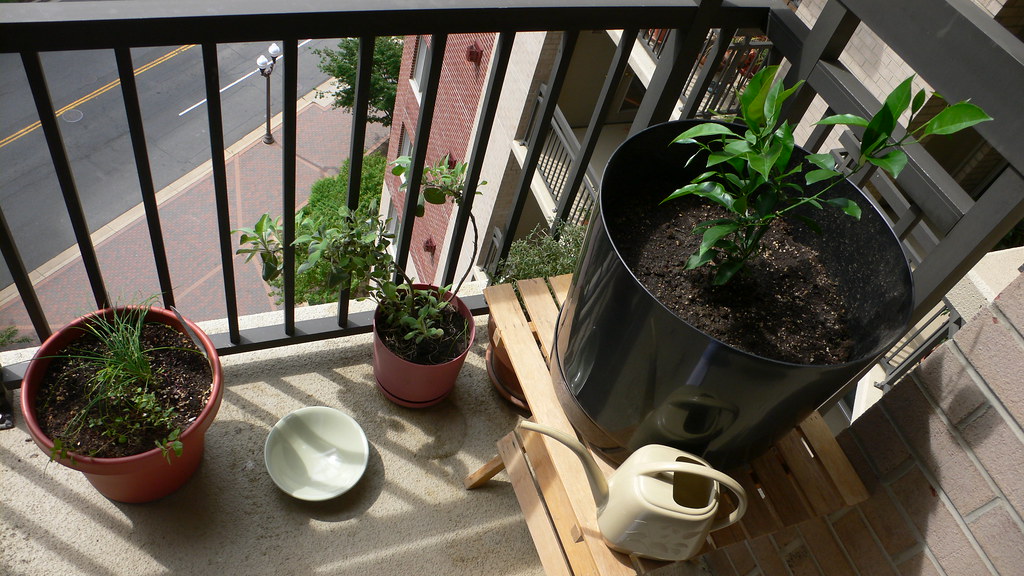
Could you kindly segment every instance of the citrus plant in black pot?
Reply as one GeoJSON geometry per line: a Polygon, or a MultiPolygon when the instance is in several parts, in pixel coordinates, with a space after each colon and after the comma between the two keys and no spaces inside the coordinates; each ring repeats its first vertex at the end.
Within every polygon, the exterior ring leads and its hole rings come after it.
{"type": "MultiPolygon", "coordinates": [[[[795,90],[781,87],[774,66],[755,75],[742,95],[740,123],[681,121],[651,127],[623,143],[610,160],[573,286],[559,319],[552,370],[563,405],[588,439],[614,456],[648,443],[668,444],[704,456],[718,468],[749,461],[824,402],[904,333],[914,299],[910,269],[898,239],[869,199],[845,177],[870,164],[897,174],[906,161],[902,148],[915,134],[893,140],[898,118],[907,110],[916,115],[925,100],[923,91],[913,95],[910,79],[899,86],[871,120],[843,114],[823,122],[853,126],[863,133],[859,151],[846,170],[831,155],[810,154],[795,146],[792,127],[780,117],[783,103],[795,90]]],[[[947,107],[918,130],[918,135],[951,133],[989,118],[972,104],[962,103],[947,107]]]]}
{"type": "MultiPolygon", "coordinates": [[[[374,374],[382,393],[395,403],[410,407],[426,407],[440,402],[450,393],[475,337],[475,324],[470,311],[450,286],[440,287],[417,283],[397,265],[389,250],[392,240],[385,221],[367,209],[350,210],[341,205],[338,216],[330,225],[300,213],[296,245],[301,256],[297,273],[302,274],[325,262],[329,271],[325,280],[331,289],[355,280],[360,289],[360,298],[369,297],[377,306],[374,318],[374,374]]],[[[269,282],[280,274],[283,266],[283,244],[280,224],[265,213],[253,227],[236,231],[241,233],[238,254],[247,254],[247,261],[260,256],[264,280],[269,282]]],[[[445,158],[425,171],[423,195],[427,202],[440,204],[461,196],[465,183],[465,163],[451,167],[445,158]]],[[[409,166],[400,159],[395,169],[409,166]]]]}

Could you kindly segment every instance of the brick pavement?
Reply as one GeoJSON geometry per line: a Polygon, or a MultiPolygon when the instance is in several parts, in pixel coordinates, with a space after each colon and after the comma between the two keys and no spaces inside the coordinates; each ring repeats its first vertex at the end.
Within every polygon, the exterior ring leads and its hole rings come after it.
{"type": "MultiPolygon", "coordinates": [[[[194,171],[158,194],[161,220],[177,308],[198,322],[225,317],[224,288],[217,233],[213,179],[208,162],[205,168],[194,171]]],[[[282,153],[279,116],[273,130],[277,143],[268,146],[262,142],[263,126],[226,150],[226,168],[231,228],[250,227],[263,212],[281,215],[282,153]]],[[[144,215],[138,207],[94,235],[97,254],[110,298],[113,302],[134,301],[160,292],[144,215]]],[[[331,109],[329,104],[307,96],[300,103],[297,118],[298,156],[296,174],[297,203],[307,201],[311,185],[320,178],[335,175],[349,153],[351,115],[342,110],[331,109]]],[[[95,308],[82,262],[75,248],[34,272],[35,289],[50,326],[54,329],[95,308]]],[[[236,256],[233,263],[239,315],[271,311],[277,309],[260,277],[259,265],[236,256]]],[[[21,333],[34,337],[32,324],[13,286],[0,297],[0,326],[16,326],[21,333]]],[[[367,128],[367,148],[373,148],[388,139],[388,129],[372,123],[367,128]]]]}

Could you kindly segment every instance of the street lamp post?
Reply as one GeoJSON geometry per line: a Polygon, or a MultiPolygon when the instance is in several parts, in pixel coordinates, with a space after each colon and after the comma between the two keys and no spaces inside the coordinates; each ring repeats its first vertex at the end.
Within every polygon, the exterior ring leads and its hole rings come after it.
{"type": "Polygon", "coordinates": [[[263,138],[264,143],[272,145],[275,141],[271,132],[271,74],[273,73],[276,61],[281,54],[281,49],[277,43],[273,43],[268,47],[269,59],[262,54],[258,57],[257,62],[261,75],[266,79],[266,133],[263,138]]]}

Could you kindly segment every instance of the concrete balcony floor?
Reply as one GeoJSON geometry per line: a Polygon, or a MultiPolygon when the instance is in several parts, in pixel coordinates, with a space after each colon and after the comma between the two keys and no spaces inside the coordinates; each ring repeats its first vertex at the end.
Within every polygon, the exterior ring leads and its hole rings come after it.
{"type": "Polygon", "coordinates": [[[462,479],[496,455],[495,442],[513,428],[518,415],[494,392],[485,370],[486,317],[478,317],[477,339],[452,396],[436,407],[420,410],[405,409],[386,400],[376,388],[371,368],[372,346],[369,335],[223,357],[226,390],[219,414],[207,436],[204,459],[198,472],[181,490],[157,502],[140,505],[117,504],[101,496],[81,474],[53,463],[32,443],[17,411],[17,429],[0,432],[0,573],[13,575],[304,574],[412,575],[538,575],[544,573],[511,486],[504,472],[477,491],[465,491],[462,479]],[[314,405],[331,406],[354,416],[368,436],[371,453],[367,472],[352,491],[321,504],[295,500],[278,489],[265,470],[263,451],[266,435],[277,420],[294,409],[314,405]]]}

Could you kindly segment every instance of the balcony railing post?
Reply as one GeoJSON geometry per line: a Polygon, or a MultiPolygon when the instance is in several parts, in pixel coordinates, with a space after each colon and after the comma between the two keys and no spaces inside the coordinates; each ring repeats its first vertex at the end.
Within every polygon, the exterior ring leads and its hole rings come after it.
{"type": "Polygon", "coordinates": [[[116,48],[115,53],[128,125],[131,138],[140,187],[156,269],[164,306],[169,308],[175,306],[175,302],[165,245],[151,169],[134,69],[129,48],[116,48]]]}
{"type": "Polygon", "coordinates": [[[698,60],[708,32],[717,18],[723,0],[704,0],[689,21],[679,23],[679,28],[670,33],[663,52],[630,129],[630,136],[650,126],[667,121],[671,115],[690,75],[693,64],[698,60]]]}
{"type": "Polygon", "coordinates": [[[619,43],[598,98],[598,103],[592,115],[579,152],[573,162],[567,180],[566,187],[557,205],[552,233],[557,234],[559,224],[569,219],[569,215],[590,166],[590,161],[595,150],[604,124],[612,105],[612,99],[620,84],[639,31],[635,29],[627,29],[622,32],[619,43]]]}
{"type": "Polygon", "coordinates": [[[97,308],[106,308],[110,303],[84,211],[58,124],[38,52],[22,53],[22,59],[41,125],[44,134],[81,256],[93,294],[97,308]]]}
{"type": "Polygon", "coordinates": [[[205,41],[202,45],[202,51],[206,93],[212,170],[217,216],[217,228],[224,285],[226,312],[229,328],[229,338],[232,343],[239,344],[241,340],[238,321],[237,297],[234,274],[230,216],[229,210],[222,112],[219,85],[219,68],[216,43],[205,41]]]}
{"type": "Polygon", "coordinates": [[[406,188],[406,199],[397,245],[396,265],[403,272],[407,266],[411,245],[412,235],[426,155],[429,142],[442,66],[447,42],[447,34],[432,34],[431,43],[431,60],[429,64],[428,77],[421,99],[412,158],[412,163],[406,188]]]}
{"type": "Polygon", "coordinates": [[[0,208],[0,251],[17,287],[23,305],[29,316],[40,342],[44,341],[51,335],[51,331],[26,268],[17,247],[1,206],[0,208]]]}
{"type": "Polygon", "coordinates": [[[565,31],[563,35],[558,55],[547,85],[546,99],[540,104],[540,112],[537,121],[528,137],[529,146],[517,186],[512,208],[504,228],[505,232],[500,250],[497,257],[497,261],[503,260],[507,257],[527,199],[530,193],[531,182],[538,165],[546,134],[550,130],[558,99],[569,68],[579,35],[579,31],[565,31]]]}
{"type": "MultiPolygon", "coordinates": [[[[359,47],[354,100],[352,110],[352,124],[349,163],[348,189],[346,203],[349,209],[354,211],[358,208],[362,181],[361,175],[364,157],[365,139],[371,81],[376,38],[371,36],[364,36],[359,39],[359,47]]],[[[336,314],[338,326],[343,328],[348,325],[349,303],[351,292],[351,281],[340,284],[336,314]]]]}
{"type": "Polygon", "coordinates": [[[723,54],[727,51],[730,42],[736,31],[736,27],[722,28],[703,59],[703,63],[698,62],[699,72],[693,84],[685,101],[681,114],[681,118],[694,118],[713,82],[723,54]]]}
{"type": "MultiPolygon", "coordinates": [[[[466,177],[466,187],[456,215],[456,222],[448,253],[446,266],[442,281],[443,286],[454,283],[460,255],[478,186],[484,157],[496,115],[500,96],[508,67],[516,34],[512,32],[502,32],[498,36],[483,98],[483,107],[477,127],[466,177]]],[[[476,262],[470,261],[468,267],[474,266],[476,262]]],[[[474,228],[474,234],[479,236],[479,231],[474,228]]],[[[480,242],[478,237],[474,241],[480,242]]]]}
{"type": "MultiPolygon", "coordinates": [[[[799,54],[789,56],[793,59],[792,66],[783,81],[785,86],[793,86],[800,81],[807,81],[818,63],[823,60],[837,61],[859,25],[860,21],[855,15],[837,2],[826,3],[818,19],[808,35],[799,54]]],[[[815,92],[806,84],[788,99],[782,113],[792,123],[798,122],[806,112],[815,97],[815,92]]]]}
{"type": "Polygon", "coordinates": [[[285,249],[283,258],[285,299],[284,308],[284,328],[286,334],[293,335],[295,331],[295,254],[294,241],[296,237],[295,222],[296,203],[297,131],[298,39],[290,38],[284,41],[283,57],[285,62],[284,73],[283,107],[282,114],[283,145],[282,156],[283,165],[282,186],[285,249]]]}

